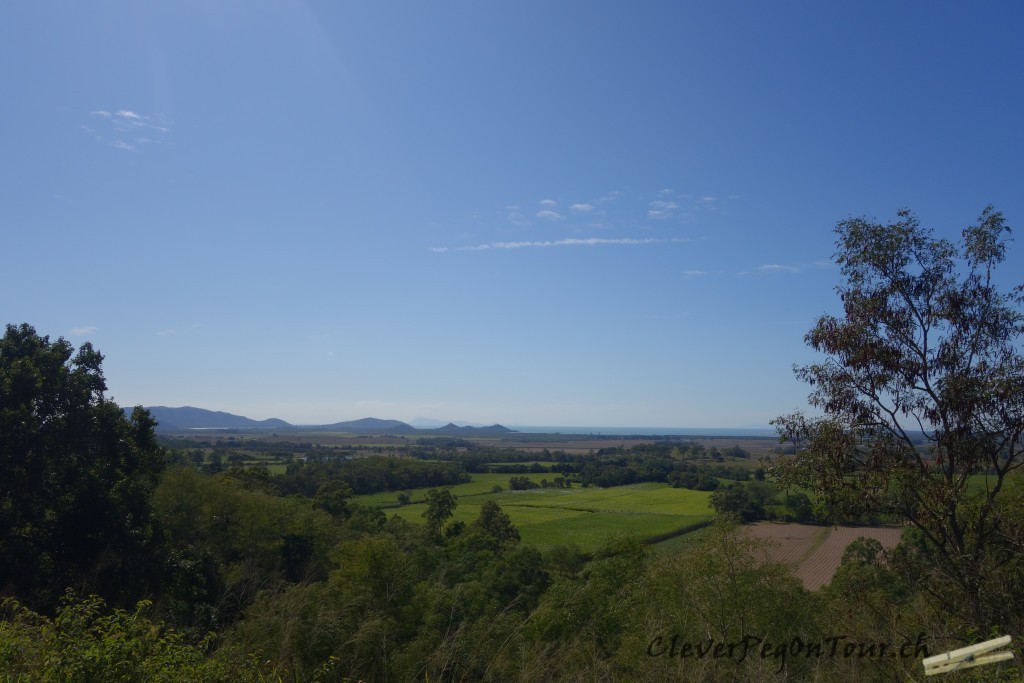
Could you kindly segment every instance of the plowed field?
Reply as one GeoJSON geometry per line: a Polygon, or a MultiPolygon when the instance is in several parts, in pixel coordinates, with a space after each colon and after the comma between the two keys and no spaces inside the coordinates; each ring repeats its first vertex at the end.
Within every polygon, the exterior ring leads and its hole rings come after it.
{"type": "Polygon", "coordinates": [[[850,543],[862,536],[876,539],[887,549],[895,546],[900,540],[900,529],[896,527],[813,526],[800,524],[763,522],[747,527],[747,532],[752,538],[771,541],[767,550],[769,559],[790,565],[796,577],[800,579],[808,590],[816,590],[830,581],[838,567],[844,551],[850,543]]]}

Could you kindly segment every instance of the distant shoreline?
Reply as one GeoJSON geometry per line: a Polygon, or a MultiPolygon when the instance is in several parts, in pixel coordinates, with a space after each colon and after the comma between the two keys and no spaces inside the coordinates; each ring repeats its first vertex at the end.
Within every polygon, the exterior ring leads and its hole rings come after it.
{"type": "Polygon", "coordinates": [[[652,427],[591,427],[569,426],[538,426],[508,425],[509,428],[521,433],[580,435],[623,436],[698,436],[721,437],[777,437],[777,432],[773,429],[768,427],[762,428],[674,428],[652,427]]]}

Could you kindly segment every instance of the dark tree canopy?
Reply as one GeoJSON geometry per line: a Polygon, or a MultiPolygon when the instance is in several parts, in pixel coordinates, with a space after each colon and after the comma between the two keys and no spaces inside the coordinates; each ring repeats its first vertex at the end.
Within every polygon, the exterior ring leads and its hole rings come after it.
{"type": "Polygon", "coordinates": [[[152,539],[149,498],[164,464],[155,439],[153,421],[146,410],[137,407],[129,419],[114,402],[103,397],[106,387],[101,368],[103,357],[87,342],[76,351],[64,338],[52,342],[25,323],[17,327],[9,324],[0,343],[0,591],[49,608],[64,587],[75,586],[116,598],[146,576],[140,568],[152,539]]]}
{"type": "Polygon", "coordinates": [[[808,345],[825,356],[823,361],[795,368],[796,375],[814,388],[808,402],[825,416],[813,419],[798,413],[775,420],[781,436],[794,442],[798,449],[795,457],[778,459],[772,474],[784,484],[812,487],[823,497],[826,509],[839,516],[890,513],[909,521],[927,538],[940,578],[961,590],[977,623],[988,625],[999,618],[999,600],[986,599],[984,582],[1018,553],[1020,540],[1006,537],[1011,512],[998,504],[1009,474],[1022,464],[1022,433],[1024,429],[1024,360],[1020,354],[1024,322],[1021,286],[1007,290],[997,285],[996,268],[1004,261],[1009,230],[1001,213],[986,207],[977,224],[964,229],[959,245],[934,237],[908,210],[900,211],[896,222],[884,225],[860,217],[837,224],[837,261],[845,281],[836,288],[843,305],[843,315],[823,315],[805,338],[808,345]],[[970,476],[989,474],[985,490],[976,496],[969,491],[970,476]]]}

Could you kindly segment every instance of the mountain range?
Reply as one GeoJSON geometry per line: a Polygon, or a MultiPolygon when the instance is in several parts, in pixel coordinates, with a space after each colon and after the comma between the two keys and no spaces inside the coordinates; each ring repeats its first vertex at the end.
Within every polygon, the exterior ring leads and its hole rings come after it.
{"type": "MultiPolygon", "coordinates": [[[[515,431],[498,424],[487,426],[460,426],[450,422],[441,426],[430,428],[418,428],[399,420],[379,419],[371,417],[320,425],[293,425],[283,420],[273,418],[259,421],[225,412],[208,410],[191,406],[179,407],[151,406],[146,408],[157,422],[156,432],[162,433],[201,430],[218,430],[309,431],[328,431],[361,434],[413,434],[425,436],[434,435],[472,435],[502,433],[510,433],[515,431]]],[[[130,414],[131,409],[125,408],[126,414],[130,414]]]]}

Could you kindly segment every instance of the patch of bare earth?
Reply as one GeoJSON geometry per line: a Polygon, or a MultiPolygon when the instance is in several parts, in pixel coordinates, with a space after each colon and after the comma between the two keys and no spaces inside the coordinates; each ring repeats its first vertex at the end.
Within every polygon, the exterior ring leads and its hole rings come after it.
{"type": "Polygon", "coordinates": [[[853,541],[862,536],[876,539],[888,550],[899,542],[901,529],[897,527],[818,526],[790,523],[761,522],[746,527],[746,532],[751,538],[770,541],[769,546],[766,550],[769,560],[789,565],[808,590],[817,590],[831,580],[839,566],[844,551],[853,541]]]}

